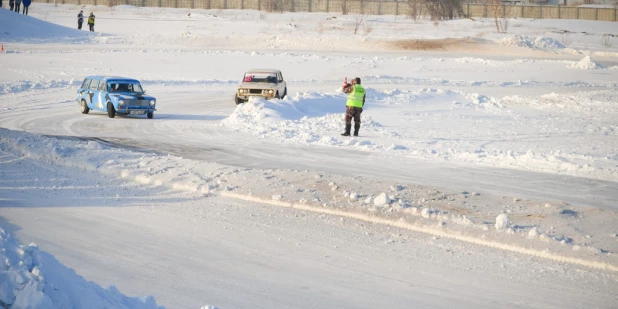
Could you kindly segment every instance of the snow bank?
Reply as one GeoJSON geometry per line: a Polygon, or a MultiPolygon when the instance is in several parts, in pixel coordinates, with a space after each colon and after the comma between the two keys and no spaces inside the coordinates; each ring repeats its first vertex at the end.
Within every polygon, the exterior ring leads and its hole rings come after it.
{"type": "Polygon", "coordinates": [[[230,121],[249,122],[257,121],[264,122],[273,122],[289,120],[294,121],[300,120],[304,118],[318,118],[333,113],[341,113],[345,111],[345,107],[342,103],[344,98],[337,95],[317,93],[306,93],[297,95],[293,100],[265,100],[256,98],[252,98],[248,104],[240,104],[230,116],[230,121]]]}
{"type": "Polygon", "coordinates": [[[509,222],[507,214],[502,213],[496,217],[495,229],[501,231],[507,229],[509,226],[509,222]]]}
{"type": "MultiPolygon", "coordinates": [[[[48,22],[27,15],[17,14],[8,10],[0,10],[0,37],[0,41],[7,42],[15,42],[22,41],[35,43],[50,42],[57,43],[61,42],[68,43],[87,43],[92,38],[99,35],[89,31],[73,29],[48,22]]],[[[10,48],[5,42],[5,49],[10,48]]]]}
{"type": "Polygon", "coordinates": [[[605,68],[605,67],[593,61],[592,60],[590,56],[585,56],[585,57],[580,60],[580,61],[576,62],[569,66],[569,68],[588,70],[600,69],[605,68]]]}
{"type": "Polygon", "coordinates": [[[524,47],[537,50],[541,50],[554,51],[563,49],[566,47],[561,43],[554,39],[546,37],[538,37],[534,38],[522,35],[515,35],[511,36],[508,36],[496,42],[500,45],[505,46],[515,46],[524,47]]]}
{"type": "MultiPolygon", "coordinates": [[[[184,192],[194,197],[208,196],[213,194],[250,200],[273,205],[290,207],[347,217],[419,231],[486,245],[538,256],[540,251],[522,251],[518,244],[522,240],[539,250],[550,248],[555,253],[579,256],[573,263],[606,269],[616,267],[605,262],[598,264],[587,260],[596,258],[613,259],[615,250],[609,250],[607,256],[600,251],[574,251],[560,243],[564,238],[556,233],[567,235],[572,227],[558,212],[530,201],[505,206],[508,211],[526,212],[527,205],[536,211],[544,211],[542,215],[518,219],[518,225],[553,226],[553,235],[545,235],[543,241],[531,243],[523,229],[507,228],[512,225],[503,214],[496,219],[496,228],[505,228],[507,233],[483,236],[487,240],[481,240],[479,234],[488,230],[489,224],[473,222],[489,222],[491,212],[471,210],[477,207],[485,209],[486,205],[497,205],[501,199],[464,192],[443,192],[424,186],[404,184],[394,186],[392,180],[366,179],[331,175],[321,172],[290,170],[257,170],[225,166],[168,155],[147,154],[106,146],[94,141],[84,141],[50,138],[19,131],[0,130],[0,150],[8,151],[18,157],[28,157],[54,167],[64,166],[78,169],[68,173],[94,172],[120,180],[130,181],[149,186],[163,187],[184,192]],[[466,216],[457,213],[466,210],[466,216]],[[539,221],[530,222],[522,221],[530,219],[539,221]],[[434,227],[441,229],[436,234],[434,227]],[[513,232],[520,236],[513,238],[513,232]],[[419,222],[418,217],[425,219],[419,222]]],[[[597,210],[587,215],[592,223],[599,219],[608,220],[607,213],[597,210]]],[[[574,238],[569,244],[582,245],[584,241],[588,247],[589,238],[574,238]]],[[[579,234],[590,227],[578,226],[579,234]]],[[[563,260],[563,257],[553,256],[547,258],[563,260]]],[[[126,198],[116,195],[117,199],[126,198]]]]}
{"type": "MultiPolygon", "coordinates": [[[[342,131],[344,126],[345,98],[340,91],[331,94],[314,92],[297,94],[293,99],[273,100],[265,100],[253,97],[249,102],[238,105],[232,114],[226,119],[222,121],[221,125],[243,132],[273,139],[281,143],[312,144],[332,146],[352,146],[366,149],[395,150],[406,149],[399,145],[377,145],[371,141],[354,139],[333,137],[334,133],[342,131]]],[[[363,131],[382,131],[380,124],[374,121],[364,113],[361,117],[363,131]]]]}
{"type": "Polygon", "coordinates": [[[374,205],[383,207],[389,205],[392,201],[390,197],[385,193],[381,193],[381,194],[377,196],[374,200],[374,205]]]}
{"type": "Polygon", "coordinates": [[[55,308],[130,308],[134,309],[163,308],[157,305],[155,300],[152,296],[140,297],[128,297],[122,294],[113,286],[104,289],[95,283],[87,281],[73,270],[61,264],[52,255],[38,249],[37,245],[19,246],[9,233],[0,227],[0,288],[0,303],[7,308],[15,309],[24,308],[50,309],[55,308]]]}

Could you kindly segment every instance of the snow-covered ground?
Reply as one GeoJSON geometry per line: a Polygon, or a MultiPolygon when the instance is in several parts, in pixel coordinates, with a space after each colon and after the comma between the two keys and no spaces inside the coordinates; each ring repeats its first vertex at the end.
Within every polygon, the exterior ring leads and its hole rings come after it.
{"type": "MultiPolygon", "coordinates": [[[[39,250],[36,244],[21,246],[17,244],[11,234],[7,233],[4,229],[0,229],[0,256],[3,266],[0,275],[0,302],[3,308],[36,308],[41,309],[66,308],[160,308],[152,296],[141,298],[129,298],[123,295],[113,286],[104,289],[92,282],[87,281],[72,270],[61,264],[49,253],[39,250]]],[[[7,223],[3,222],[3,226],[7,223]]]]}
{"type": "MultiPolygon", "coordinates": [[[[112,295],[101,297],[101,308],[109,298],[133,308],[156,305],[153,299],[128,298],[121,295],[151,295],[166,308],[197,308],[213,304],[221,308],[343,308],[478,307],[608,308],[617,306],[618,224],[618,50],[617,23],[567,20],[512,20],[507,34],[495,33],[493,20],[464,20],[435,23],[390,16],[370,16],[354,35],[354,15],[147,8],[84,6],[97,15],[96,33],[75,30],[78,6],[34,3],[27,17],[0,9],[0,41],[7,53],[0,55],[0,217],[0,227],[25,243],[36,242],[41,251],[29,245],[20,250],[12,239],[4,248],[40,256],[45,250],[95,284],[118,286],[107,290],[77,278],[72,281],[112,295]],[[74,93],[86,75],[119,75],[140,79],[148,92],[159,100],[154,119],[79,113],[74,93]],[[232,98],[244,70],[257,67],[282,69],[290,96],[282,100],[254,100],[236,107],[232,98]],[[339,88],[344,77],[360,76],[368,91],[360,137],[341,137],[345,97],[339,88]]],[[[33,282],[42,282],[30,266],[17,268],[33,282]]]]}

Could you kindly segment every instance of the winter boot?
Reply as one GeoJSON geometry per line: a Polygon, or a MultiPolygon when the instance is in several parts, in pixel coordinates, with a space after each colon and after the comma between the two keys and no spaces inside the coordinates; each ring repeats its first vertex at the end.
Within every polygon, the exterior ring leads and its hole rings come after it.
{"type": "Polygon", "coordinates": [[[346,124],[345,131],[345,132],[340,135],[344,136],[350,136],[351,126],[351,124],[346,124]]]}
{"type": "Polygon", "coordinates": [[[354,131],[353,135],[357,137],[358,135],[358,134],[360,127],[360,123],[355,123],[354,130],[354,131]]]}

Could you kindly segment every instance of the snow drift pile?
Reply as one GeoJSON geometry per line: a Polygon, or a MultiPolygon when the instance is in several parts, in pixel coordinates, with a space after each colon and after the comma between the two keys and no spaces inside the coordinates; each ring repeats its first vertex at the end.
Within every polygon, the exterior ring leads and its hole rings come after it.
{"type": "Polygon", "coordinates": [[[67,42],[84,43],[91,38],[100,35],[92,32],[73,29],[55,24],[22,14],[16,14],[8,10],[0,10],[0,29],[4,29],[0,33],[0,41],[6,42],[27,41],[39,43],[44,42],[57,42],[62,41],[67,42]]]}
{"type": "Polygon", "coordinates": [[[69,268],[61,264],[51,255],[38,249],[37,245],[19,246],[9,233],[0,227],[0,298],[0,304],[4,308],[16,309],[21,308],[34,308],[41,309],[64,308],[110,308],[153,309],[164,308],[157,305],[155,299],[151,296],[136,298],[128,297],[122,294],[113,286],[104,289],[93,282],[89,282],[69,268]]]}
{"type": "Polygon", "coordinates": [[[515,46],[524,47],[537,50],[560,50],[566,48],[563,44],[551,38],[545,37],[538,37],[534,38],[522,35],[515,35],[511,36],[508,36],[496,42],[500,45],[505,46],[515,46]]]}
{"type": "Polygon", "coordinates": [[[605,67],[593,61],[592,60],[590,56],[585,57],[579,61],[569,66],[571,68],[586,70],[590,70],[599,69],[605,68],[605,67]]]}

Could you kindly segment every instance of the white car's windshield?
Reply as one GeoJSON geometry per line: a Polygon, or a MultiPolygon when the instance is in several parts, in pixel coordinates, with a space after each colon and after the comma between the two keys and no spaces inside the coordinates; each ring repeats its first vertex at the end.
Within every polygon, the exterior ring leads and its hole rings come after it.
{"type": "Polygon", "coordinates": [[[113,82],[113,81],[107,83],[108,92],[133,92],[142,93],[143,91],[141,86],[139,83],[125,82],[113,82]]]}
{"type": "Polygon", "coordinates": [[[258,72],[254,73],[246,73],[244,77],[243,81],[249,83],[277,83],[277,78],[276,74],[272,73],[261,73],[258,72]]]}

